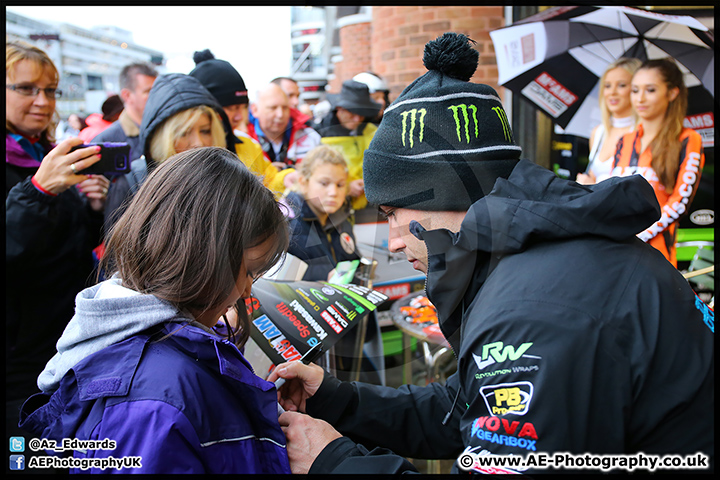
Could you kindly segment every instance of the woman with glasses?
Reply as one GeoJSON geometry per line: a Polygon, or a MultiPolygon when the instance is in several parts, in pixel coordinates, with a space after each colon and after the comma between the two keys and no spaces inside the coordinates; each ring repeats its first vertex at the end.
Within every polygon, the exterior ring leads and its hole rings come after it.
{"type": "Polygon", "coordinates": [[[94,146],[70,152],[71,147],[82,144],[79,138],[69,138],[56,146],[53,137],[56,121],[56,100],[60,95],[58,70],[44,51],[22,42],[6,43],[6,343],[6,431],[14,431],[18,423],[18,412],[23,399],[37,391],[36,381],[39,374],[55,352],[55,344],[73,314],[75,295],[88,285],[94,268],[92,250],[99,244],[103,217],[102,212],[109,183],[103,176],[82,175],[82,170],[98,161],[100,157],[94,146]]]}

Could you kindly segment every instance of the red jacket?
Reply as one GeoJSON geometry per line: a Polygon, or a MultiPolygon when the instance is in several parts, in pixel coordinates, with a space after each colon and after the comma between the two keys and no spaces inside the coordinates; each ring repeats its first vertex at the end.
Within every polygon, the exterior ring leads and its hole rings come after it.
{"type": "Polygon", "coordinates": [[[86,120],[88,126],[81,131],[78,136],[80,138],[87,144],[96,136],[110,126],[114,122],[109,122],[103,119],[101,114],[97,113],[90,114],[86,120]]]}
{"type": "Polygon", "coordinates": [[[257,118],[250,114],[248,125],[248,134],[261,145],[265,158],[271,162],[282,162],[291,167],[293,167],[302,160],[308,151],[321,143],[321,139],[320,134],[307,124],[311,118],[298,110],[290,108],[290,118],[288,122],[288,128],[285,133],[283,141],[283,148],[277,158],[271,142],[263,133],[257,118]]]}

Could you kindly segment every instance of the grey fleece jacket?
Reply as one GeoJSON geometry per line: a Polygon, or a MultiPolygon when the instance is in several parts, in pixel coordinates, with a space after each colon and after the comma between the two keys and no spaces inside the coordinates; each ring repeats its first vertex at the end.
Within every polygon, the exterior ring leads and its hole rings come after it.
{"type": "Polygon", "coordinates": [[[122,286],[120,279],[117,276],[81,291],[76,297],[76,306],[75,313],[57,343],[57,352],[50,360],[38,378],[38,386],[43,392],[50,393],[56,390],[62,377],[80,361],[92,354],[163,322],[189,322],[207,331],[211,330],[197,322],[188,314],[182,312],[169,303],[152,295],[140,293],[122,286]]]}

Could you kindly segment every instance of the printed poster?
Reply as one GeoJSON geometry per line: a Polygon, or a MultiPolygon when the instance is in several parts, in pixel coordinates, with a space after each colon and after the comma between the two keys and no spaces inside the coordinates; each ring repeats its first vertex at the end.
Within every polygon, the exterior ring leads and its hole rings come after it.
{"type": "Polygon", "coordinates": [[[388,299],[386,295],[366,287],[352,284],[342,285],[311,281],[277,282],[261,278],[253,285],[252,298],[249,302],[248,311],[251,321],[251,337],[275,365],[283,362],[297,360],[306,352],[321,341],[324,353],[358,323],[361,318],[371,312],[388,299]]]}

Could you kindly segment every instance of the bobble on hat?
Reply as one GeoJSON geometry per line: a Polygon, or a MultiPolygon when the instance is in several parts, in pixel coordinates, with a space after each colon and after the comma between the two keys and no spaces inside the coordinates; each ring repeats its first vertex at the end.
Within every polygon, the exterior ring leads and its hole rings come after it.
{"type": "Polygon", "coordinates": [[[446,33],[436,40],[428,42],[424,49],[423,64],[429,70],[436,70],[443,74],[456,79],[468,82],[477,69],[479,54],[475,49],[470,46],[469,42],[477,43],[462,34],[446,33]]]}
{"type": "Polygon", "coordinates": [[[215,57],[209,49],[204,49],[206,50],[198,51],[194,52],[193,57],[193,59],[196,65],[200,64],[204,61],[212,59],[215,59],[215,57]]]}
{"type": "Polygon", "coordinates": [[[379,127],[364,156],[363,173],[366,197],[371,204],[431,211],[463,211],[491,191],[497,179],[508,177],[519,159],[522,150],[514,142],[510,126],[498,94],[490,86],[468,82],[477,68],[479,55],[473,47],[474,42],[465,35],[449,32],[426,44],[423,61],[429,71],[411,83],[385,111],[379,127]]]}

